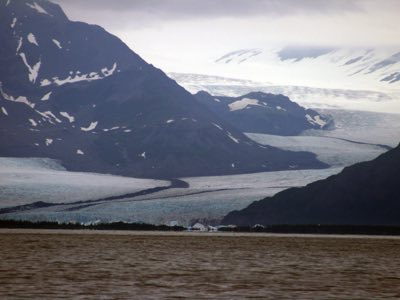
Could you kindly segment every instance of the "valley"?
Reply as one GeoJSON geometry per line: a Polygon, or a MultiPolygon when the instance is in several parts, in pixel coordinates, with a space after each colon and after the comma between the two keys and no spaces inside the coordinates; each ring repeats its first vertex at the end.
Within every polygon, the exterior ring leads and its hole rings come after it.
{"type": "Polygon", "coordinates": [[[210,74],[164,72],[146,61],[117,37],[98,26],[70,20],[59,5],[46,0],[0,2],[4,6],[0,13],[1,36],[5,42],[1,49],[0,92],[0,218],[86,223],[115,221],[191,225],[196,222],[216,225],[231,211],[244,209],[253,202],[276,194],[288,188],[300,187],[329,177],[356,163],[372,160],[396,146],[400,140],[400,114],[396,109],[399,97],[397,70],[399,62],[395,49],[384,50],[285,47],[277,49],[257,48],[232,51],[203,64],[210,74]]]}

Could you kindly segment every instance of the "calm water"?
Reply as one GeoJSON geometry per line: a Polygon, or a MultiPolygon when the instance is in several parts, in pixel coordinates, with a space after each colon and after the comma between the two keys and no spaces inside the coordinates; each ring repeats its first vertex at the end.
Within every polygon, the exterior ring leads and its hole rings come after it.
{"type": "Polygon", "coordinates": [[[272,299],[353,299],[400,298],[400,239],[391,238],[321,237],[254,235],[177,234],[98,232],[93,233],[58,231],[14,231],[0,230],[0,299],[24,298],[29,299],[172,299],[179,298],[202,299],[238,299],[249,298],[272,299]]]}

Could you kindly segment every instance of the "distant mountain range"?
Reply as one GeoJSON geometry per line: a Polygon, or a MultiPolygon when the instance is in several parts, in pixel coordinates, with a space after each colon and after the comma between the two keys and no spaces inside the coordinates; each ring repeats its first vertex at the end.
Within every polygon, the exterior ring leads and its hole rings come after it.
{"type": "MultiPolygon", "coordinates": [[[[232,72],[229,77],[215,76],[202,74],[180,73],[168,73],[168,75],[189,91],[194,94],[200,91],[205,91],[216,96],[224,96],[237,97],[254,91],[258,91],[275,94],[282,94],[299,104],[308,108],[363,110],[368,111],[378,111],[400,113],[396,108],[399,105],[395,105],[400,97],[399,92],[395,90],[385,89],[381,91],[372,90],[372,87],[368,86],[371,89],[337,88],[319,88],[311,86],[303,86],[290,84],[284,85],[279,85],[266,81],[258,81],[233,78],[231,77],[239,73],[232,72]]],[[[272,79],[274,78],[263,77],[266,79],[272,79]]],[[[236,67],[240,68],[240,64],[236,67]]]]}
{"type": "Polygon", "coordinates": [[[230,212],[223,220],[222,224],[250,225],[261,224],[265,225],[280,224],[331,224],[354,225],[400,225],[400,196],[399,192],[400,180],[400,145],[371,161],[359,163],[344,169],[341,173],[313,183],[301,188],[290,188],[275,195],[253,203],[243,210],[230,212]]]}
{"type": "MultiPolygon", "coordinates": [[[[400,49],[342,48],[316,47],[287,46],[285,47],[254,49],[242,49],[230,52],[216,59],[214,63],[227,66],[231,68],[240,69],[246,74],[252,70],[256,73],[263,72],[265,80],[285,81],[285,78],[292,80],[292,84],[303,85],[307,82],[319,83],[325,87],[348,87],[358,89],[368,86],[372,89],[381,87],[390,88],[400,88],[400,49]]],[[[244,78],[255,78],[246,75],[244,78]]]]}
{"type": "Polygon", "coordinates": [[[92,171],[143,177],[167,178],[182,176],[213,175],[276,170],[327,167],[310,153],[285,151],[256,143],[245,136],[242,132],[198,102],[196,98],[168,77],[160,70],[147,63],[131,50],[121,41],[98,26],[69,20],[59,6],[46,0],[9,1],[0,0],[0,93],[0,156],[45,157],[59,159],[68,170],[92,171]]]}
{"type": "Polygon", "coordinates": [[[199,102],[205,105],[217,115],[227,122],[244,132],[273,134],[278,135],[296,135],[307,129],[323,129],[332,128],[334,125],[333,119],[328,116],[324,116],[311,109],[305,109],[285,96],[281,95],[268,94],[261,92],[254,92],[238,97],[229,97],[213,96],[203,90],[195,95],[199,102]]]}
{"type": "Polygon", "coordinates": [[[217,96],[229,96],[236,97],[254,91],[287,95],[291,100],[309,108],[326,108],[374,111],[400,113],[400,49],[391,47],[373,49],[369,48],[338,48],[303,46],[276,46],[272,47],[238,49],[205,61],[198,62],[191,68],[197,70],[198,74],[186,73],[169,73],[177,82],[193,93],[203,90],[217,96]]]}

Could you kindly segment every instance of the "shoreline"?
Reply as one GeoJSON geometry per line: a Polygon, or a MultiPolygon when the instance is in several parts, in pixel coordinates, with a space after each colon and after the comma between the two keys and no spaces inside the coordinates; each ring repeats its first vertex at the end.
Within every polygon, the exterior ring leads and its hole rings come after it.
{"type": "Polygon", "coordinates": [[[224,231],[214,232],[186,231],[150,231],[128,230],[102,230],[80,229],[73,230],[69,229],[38,229],[16,228],[0,228],[0,236],[9,234],[22,235],[26,234],[43,235],[94,235],[117,236],[150,236],[191,237],[237,237],[260,238],[321,238],[344,239],[392,239],[396,240],[400,239],[400,236],[392,235],[377,235],[355,234],[324,234],[302,233],[279,233],[257,232],[222,232],[224,231]]]}
{"type": "Polygon", "coordinates": [[[324,225],[320,224],[298,225],[273,225],[237,226],[233,225],[212,227],[213,226],[203,226],[202,230],[197,230],[191,227],[178,226],[158,225],[142,223],[127,223],[122,221],[109,223],[84,224],[76,223],[61,223],[50,221],[40,221],[36,222],[19,220],[5,219],[0,219],[0,231],[8,230],[11,231],[25,230],[51,232],[75,232],[79,231],[92,233],[97,232],[142,232],[140,233],[149,232],[162,234],[185,233],[201,234],[203,235],[208,234],[214,236],[218,234],[225,236],[228,234],[236,235],[254,235],[259,236],[260,234],[279,235],[307,235],[330,236],[336,235],[339,236],[389,236],[400,237],[400,226],[366,225],[324,225]]]}

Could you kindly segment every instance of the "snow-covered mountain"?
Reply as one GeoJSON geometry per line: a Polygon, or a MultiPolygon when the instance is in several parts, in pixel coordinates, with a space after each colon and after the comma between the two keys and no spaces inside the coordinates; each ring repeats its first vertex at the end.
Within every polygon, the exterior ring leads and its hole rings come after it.
{"type": "Polygon", "coordinates": [[[167,177],[228,174],[294,168],[325,167],[312,154],[303,152],[296,153],[258,144],[208,110],[189,93],[158,69],[147,63],[131,50],[121,41],[98,26],[69,20],[59,6],[46,0],[9,1],[0,0],[0,37],[2,42],[0,48],[0,156],[46,157],[59,159],[69,170],[92,171],[146,177],[167,177]]]}
{"type": "Polygon", "coordinates": [[[289,46],[282,47],[247,48],[237,50],[198,62],[196,66],[191,68],[199,74],[170,73],[169,75],[193,93],[204,90],[214,95],[237,96],[253,91],[259,91],[283,94],[302,105],[310,108],[322,108],[353,109],[386,112],[395,112],[400,113],[400,48],[328,48],[289,46]]]}
{"type": "Polygon", "coordinates": [[[342,88],[365,89],[368,85],[369,89],[400,88],[400,49],[365,49],[361,48],[347,49],[289,46],[281,48],[247,49],[238,50],[226,54],[216,59],[213,63],[240,70],[243,78],[254,78],[258,75],[267,80],[285,84],[313,86],[328,88],[342,88]],[[245,76],[251,72],[253,75],[245,76]]]}
{"type": "MultiPolygon", "coordinates": [[[[237,97],[255,91],[261,91],[266,93],[279,94],[287,96],[293,101],[307,108],[326,108],[390,112],[395,112],[400,113],[400,92],[393,90],[385,90],[381,91],[367,90],[328,88],[322,88],[306,86],[286,85],[277,85],[267,81],[248,80],[229,77],[215,76],[202,74],[180,73],[168,73],[168,75],[189,91],[194,94],[200,91],[205,91],[216,96],[224,96],[237,97]]],[[[232,73],[230,76],[235,75],[239,73],[232,73]]],[[[273,75],[270,79],[274,79],[273,75]]]]}
{"type": "Polygon", "coordinates": [[[213,96],[203,90],[195,95],[197,99],[224,120],[244,132],[261,133],[280,135],[296,135],[307,129],[326,129],[334,127],[334,123],[331,117],[322,115],[311,109],[305,109],[285,96],[256,92],[249,93],[238,97],[219,97],[213,96]]]}

